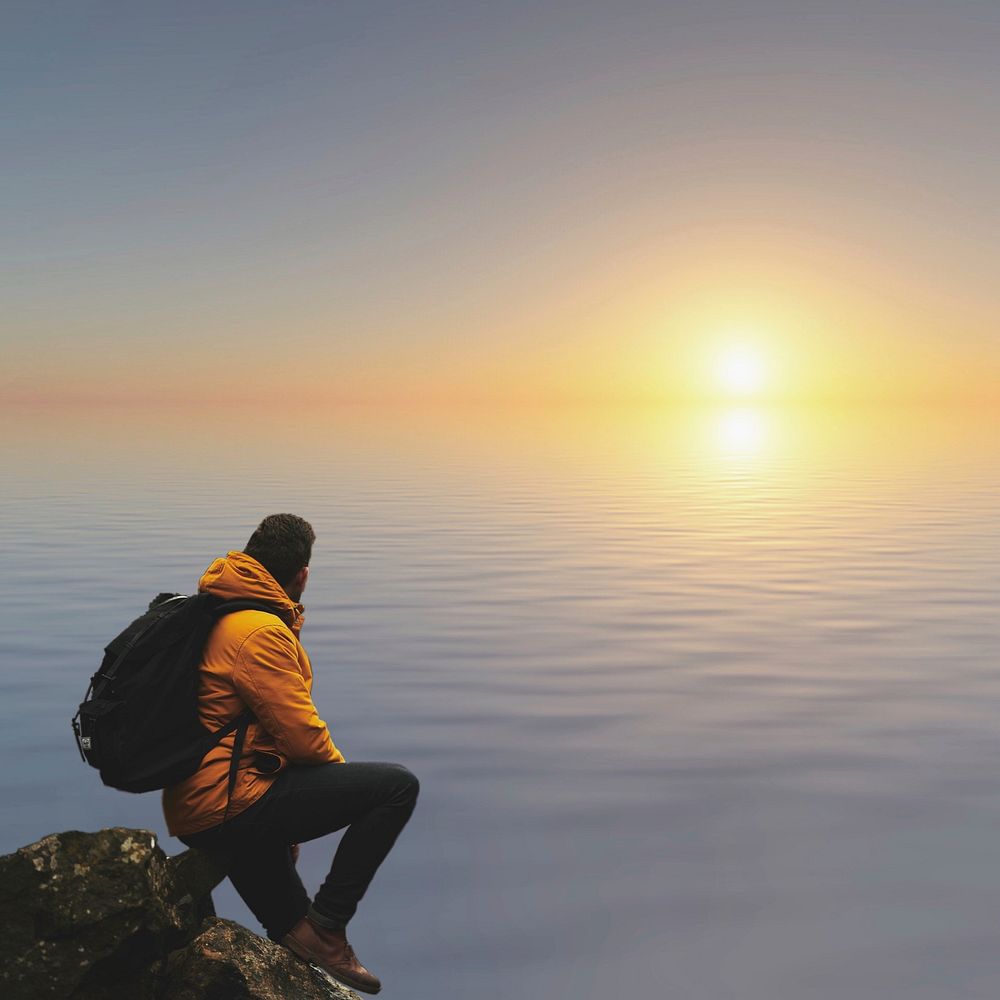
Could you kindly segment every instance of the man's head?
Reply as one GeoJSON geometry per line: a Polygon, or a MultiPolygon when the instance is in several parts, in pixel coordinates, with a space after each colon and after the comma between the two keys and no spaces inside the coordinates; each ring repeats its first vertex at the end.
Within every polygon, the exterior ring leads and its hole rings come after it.
{"type": "Polygon", "coordinates": [[[299,601],[306,583],[313,542],[316,536],[310,524],[298,516],[284,513],[270,515],[264,518],[252,535],[243,551],[263,565],[283,588],[292,600],[299,601]]]}

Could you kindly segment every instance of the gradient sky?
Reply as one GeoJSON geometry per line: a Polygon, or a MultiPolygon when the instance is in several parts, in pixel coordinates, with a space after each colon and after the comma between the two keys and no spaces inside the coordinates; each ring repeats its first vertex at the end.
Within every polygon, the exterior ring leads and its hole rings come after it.
{"type": "Polygon", "coordinates": [[[40,3],[4,3],[0,31],[3,304],[0,391],[13,400],[179,402],[246,399],[428,399],[686,396],[708,389],[712,353],[734,337],[756,343],[769,363],[775,396],[996,396],[1000,375],[1000,317],[995,246],[1000,188],[1000,4],[981,2],[744,0],[679,3],[362,2],[40,3]]]}

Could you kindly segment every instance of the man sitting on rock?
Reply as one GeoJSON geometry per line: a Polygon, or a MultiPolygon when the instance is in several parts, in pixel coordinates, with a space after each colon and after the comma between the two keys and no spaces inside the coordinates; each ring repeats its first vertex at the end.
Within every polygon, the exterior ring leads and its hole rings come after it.
{"type": "Polygon", "coordinates": [[[419,787],[418,779],[403,765],[380,762],[346,762],[311,701],[312,665],[298,638],[304,615],[300,601],[308,576],[314,533],[307,521],[288,513],[265,517],[244,548],[214,561],[202,576],[198,588],[227,600],[242,599],[269,603],[276,611],[241,610],[222,617],[211,632],[201,662],[199,705],[200,721],[211,730],[219,729],[249,709],[256,718],[247,728],[231,797],[229,793],[230,759],[239,740],[231,733],[208,753],[196,774],[165,790],[162,803],[169,831],[187,845],[226,855],[230,881],[271,938],[350,987],[377,994],[381,982],[358,961],[344,931],[375,873],[414,810],[419,787]],[[296,869],[297,845],[346,827],[325,881],[311,902],[296,869]]]}

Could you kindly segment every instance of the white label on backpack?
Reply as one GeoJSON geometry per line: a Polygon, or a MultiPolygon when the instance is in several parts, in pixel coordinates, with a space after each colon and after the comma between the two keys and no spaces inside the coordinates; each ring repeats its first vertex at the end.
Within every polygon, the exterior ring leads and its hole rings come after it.
{"type": "Polygon", "coordinates": [[[92,737],[81,737],[81,745],[83,749],[88,750],[92,749],[92,737]]]}

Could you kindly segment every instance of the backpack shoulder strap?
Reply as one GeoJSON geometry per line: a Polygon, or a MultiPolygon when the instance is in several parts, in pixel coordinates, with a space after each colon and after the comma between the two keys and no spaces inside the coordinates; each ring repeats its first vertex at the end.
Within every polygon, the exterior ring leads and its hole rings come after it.
{"type": "Polygon", "coordinates": [[[242,756],[243,748],[247,732],[251,723],[257,720],[254,712],[246,709],[214,734],[220,740],[230,732],[235,732],[234,742],[228,774],[226,807],[222,822],[225,823],[228,818],[231,803],[237,780],[239,762],[242,756]]]}

